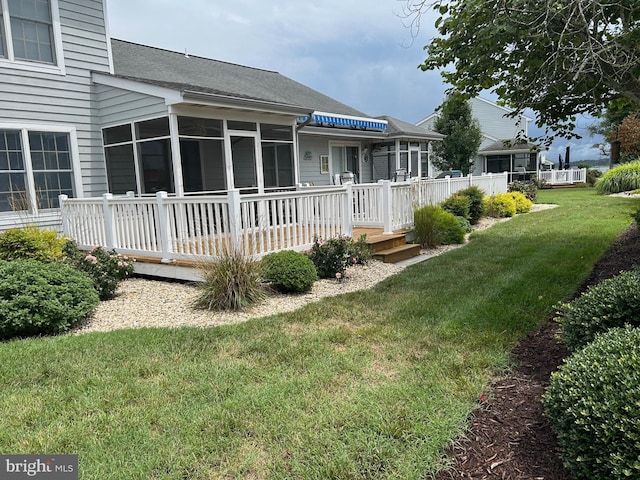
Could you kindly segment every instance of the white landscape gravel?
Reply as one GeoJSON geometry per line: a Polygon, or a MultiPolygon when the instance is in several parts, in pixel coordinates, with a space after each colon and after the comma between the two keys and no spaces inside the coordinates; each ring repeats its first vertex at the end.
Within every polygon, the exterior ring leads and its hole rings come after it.
{"type": "MultiPolygon", "coordinates": [[[[73,330],[73,334],[129,328],[156,327],[180,327],[185,326],[206,327],[233,324],[251,319],[294,310],[308,303],[319,300],[324,297],[370,288],[384,279],[401,271],[412,262],[397,264],[387,264],[377,261],[371,261],[368,265],[352,267],[350,279],[340,283],[336,280],[320,280],[315,283],[311,292],[301,295],[286,295],[274,294],[259,304],[240,312],[218,312],[194,309],[189,306],[199,290],[192,284],[136,278],[128,279],[121,284],[114,299],[101,302],[94,313],[73,330]]],[[[425,260],[463,245],[449,245],[429,250],[423,250],[417,261],[425,260]]],[[[483,218],[474,230],[481,230],[506,219],[483,218]]],[[[556,207],[554,205],[535,204],[533,211],[556,207]]]]}

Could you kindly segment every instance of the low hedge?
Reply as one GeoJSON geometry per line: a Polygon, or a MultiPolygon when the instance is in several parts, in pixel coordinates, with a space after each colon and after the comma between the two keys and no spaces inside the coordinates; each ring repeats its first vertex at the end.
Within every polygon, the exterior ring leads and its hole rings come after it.
{"type": "Polygon", "coordinates": [[[574,351],[582,347],[592,340],[596,335],[614,327],[621,327],[625,325],[640,326],[640,268],[631,271],[623,272],[618,275],[590,287],[581,295],[571,302],[559,304],[556,319],[561,325],[561,337],[569,349],[574,351]]]}
{"type": "Polygon", "coordinates": [[[577,479],[604,480],[640,478],[640,382],[640,328],[618,328],[597,336],[594,341],[568,358],[565,363],[552,375],[550,384],[543,398],[545,412],[557,432],[563,461],[577,479]]]}
{"type": "Polygon", "coordinates": [[[0,339],[61,333],[69,329],[94,310],[100,302],[91,280],[84,274],[65,264],[59,263],[46,263],[31,259],[20,259],[9,262],[0,260],[0,339]]]}

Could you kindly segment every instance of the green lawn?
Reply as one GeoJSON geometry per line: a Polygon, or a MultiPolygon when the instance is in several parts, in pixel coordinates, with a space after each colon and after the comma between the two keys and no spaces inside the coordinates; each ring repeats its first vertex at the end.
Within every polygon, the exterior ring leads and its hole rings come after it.
{"type": "Polygon", "coordinates": [[[540,191],[539,203],[559,203],[559,208],[520,216],[473,235],[469,245],[409,268],[371,290],[325,299],[295,312],[226,327],[203,329],[149,329],[8,342],[1,344],[0,449],[3,453],[79,453],[81,479],[307,479],[426,478],[440,467],[443,448],[464,430],[467,417],[492,378],[509,368],[508,353],[513,344],[551,317],[555,303],[571,295],[603,252],[630,223],[629,213],[640,205],[636,199],[596,196],[592,189],[540,191]]]}

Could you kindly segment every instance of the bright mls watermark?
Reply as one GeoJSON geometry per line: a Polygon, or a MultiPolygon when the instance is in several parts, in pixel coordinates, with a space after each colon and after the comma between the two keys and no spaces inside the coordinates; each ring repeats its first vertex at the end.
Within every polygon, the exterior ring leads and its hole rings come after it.
{"type": "Polygon", "coordinates": [[[78,455],[0,455],[0,479],[7,480],[39,479],[46,480],[78,480],[78,455]]]}

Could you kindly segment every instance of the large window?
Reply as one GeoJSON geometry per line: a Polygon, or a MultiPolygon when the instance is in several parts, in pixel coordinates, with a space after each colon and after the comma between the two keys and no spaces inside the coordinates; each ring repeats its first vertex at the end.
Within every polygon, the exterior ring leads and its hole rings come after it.
{"type": "Polygon", "coordinates": [[[260,127],[261,134],[264,183],[264,188],[286,187],[293,186],[295,181],[294,168],[293,145],[293,131],[291,126],[265,124],[261,124],[260,127]]]}
{"type": "Polygon", "coordinates": [[[73,168],[69,134],[64,132],[50,132],[19,130],[0,130],[0,212],[15,211],[36,211],[40,209],[58,208],[58,197],[61,193],[73,197],[73,168]]]}
{"type": "Polygon", "coordinates": [[[24,61],[48,64],[56,64],[55,32],[52,11],[52,4],[56,0],[0,0],[0,57],[6,58],[12,61],[24,61]]]}
{"type": "Polygon", "coordinates": [[[113,194],[122,194],[131,191],[149,194],[161,191],[174,192],[170,138],[168,117],[153,119],[134,123],[132,129],[132,124],[128,124],[107,128],[103,130],[109,189],[113,194]]]}

